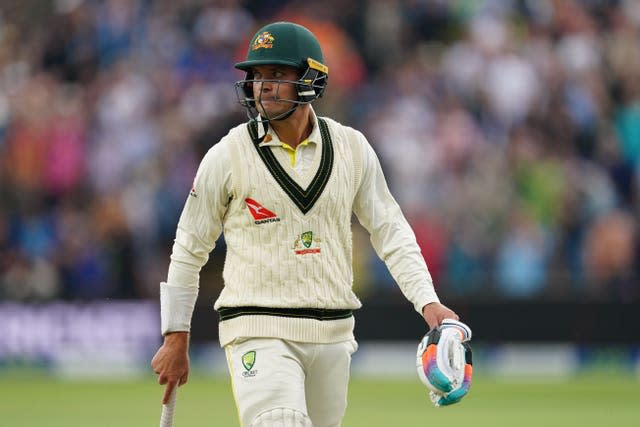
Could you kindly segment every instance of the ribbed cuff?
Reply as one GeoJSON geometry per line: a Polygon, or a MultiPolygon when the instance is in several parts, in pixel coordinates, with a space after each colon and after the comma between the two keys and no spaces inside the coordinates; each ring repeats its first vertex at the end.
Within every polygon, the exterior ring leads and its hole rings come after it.
{"type": "Polygon", "coordinates": [[[170,285],[163,281],[160,285],[161,325],[161,331],[163,336],[169,332],[190,331],[191,323],[191,319],[198,294],[198,288],[192,287],[182,287],[170,285]]]}

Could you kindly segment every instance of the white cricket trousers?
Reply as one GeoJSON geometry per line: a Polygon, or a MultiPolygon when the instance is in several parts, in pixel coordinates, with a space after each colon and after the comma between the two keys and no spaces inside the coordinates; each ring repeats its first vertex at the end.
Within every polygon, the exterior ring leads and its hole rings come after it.
{"type": "Polygon", "coordinates": [[[357,349],[357,341],[351,340],[337,343],[323,344],[294,342],[273,338],[240,338],[225,346],[227,360],[236,404],[242,427],[282,427],[286,426],[299,427],[340,427],[346,408],[351,356],[357,349]]]}

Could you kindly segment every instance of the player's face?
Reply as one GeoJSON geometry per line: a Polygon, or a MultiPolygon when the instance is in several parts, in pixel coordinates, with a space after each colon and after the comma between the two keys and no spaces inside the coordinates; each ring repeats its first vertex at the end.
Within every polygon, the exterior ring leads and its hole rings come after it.
{"type": "Polygon", "coordinates": [[[256,105],[260,113],[268,117],[273,117],[286,112],[294,106],[292,102],[298,98],[296,89],[294,83],[282,83],[277,81],[296,81],[298,78],[298,72],[294,67],[281,65],[262,65],[253,68],[253,78],[259,82],[253,83],[253,96],[256,101],[256,105]]]}

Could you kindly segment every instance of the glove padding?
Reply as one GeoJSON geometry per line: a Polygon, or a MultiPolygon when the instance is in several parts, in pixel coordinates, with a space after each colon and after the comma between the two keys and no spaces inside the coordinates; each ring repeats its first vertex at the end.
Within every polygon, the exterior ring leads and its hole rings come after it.
{"type": "Polygon", "coordinates": [[[472,351],[468,342],[472,336],[471,329],[464,323],[451,319],[445,319],[440,326],[429,331],[423,338],[418,347],[416,365],[419,378],[430,390],[430,399],[437,406],[445,406],[459,402],[469,391],[472,379],[472,351]]]}

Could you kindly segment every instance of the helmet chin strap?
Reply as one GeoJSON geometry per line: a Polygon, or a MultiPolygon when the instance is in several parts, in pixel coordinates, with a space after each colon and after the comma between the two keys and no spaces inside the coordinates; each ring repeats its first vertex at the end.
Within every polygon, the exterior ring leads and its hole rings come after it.
{"type": "MultiPolygon", "coordinates": [[[[261,143],[267,135],[268,129],[268,124],[273,121],[279,121],[288,119],[296,110],[302,103],[294,101],[283,101],[286,102],[291,102],[294,106],[288,110],[273,117],[267,116],[259,112],[258,108],[247,108],[247,113],[250,119],[257,121],[262,123],[263,127],[263,135],[257,138],[257,143],[261,143]]],[[[255,100],[254,102],[261,105],[261,100],[255,100]]],[[[264,106],[261,111],[265,111],[264,106]]]]}
{"type": "MultiPolygon", "coordinates": [[[[293,105],[290,109],[283,113],[281,113],[273,117],[266,116],[265,114],[260,113],[260,116],[268,122],[272,121],[276,121],[285,120],[291,116],[302,102],[298,100],[294,101],[292,100],[280,99],[276,99],[276,103],[277,102],[287,102],[293,104],[293,105]]],[[[261,106],[263,113],[266,109],[262,103],[261,98],[253,100],[256,104],[261,106]]],[[[276,93],[276,98],[279,96],[276,93]]]]}

